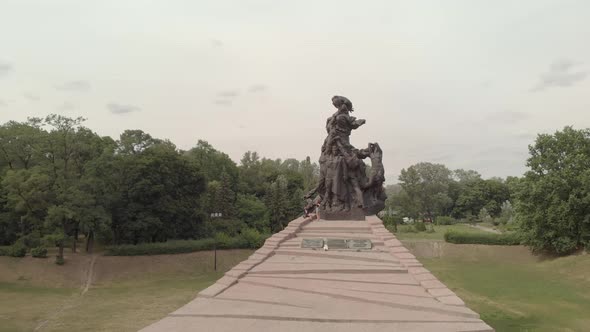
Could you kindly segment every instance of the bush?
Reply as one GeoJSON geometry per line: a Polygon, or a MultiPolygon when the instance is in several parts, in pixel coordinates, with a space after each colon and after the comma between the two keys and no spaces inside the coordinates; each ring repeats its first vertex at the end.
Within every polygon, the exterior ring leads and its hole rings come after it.
{"type": "Polygon", "coordinates": [[[8,256],[10,251],[10,247],[8,246],[0,246],[0,256],[8,256]]]}
{"type": "Polygon", "coordinates": [[[32,249],[31,248],[31,253],[32,257],[41,258],[47,258],[47,248],[43,247],[36,247],[32,249]]]}
{"type": "Polygon", "coordinates": [[[64,265],[65,263],[65,261],[63,257],[57,256],[56,257],[55,264],[60,265],[64,265]]]}
{"type": "Polygon", "coordinates": [[[437,225],[451,225],[455,224],[459,222],[457,219],[447,216],[437,216],[435,219],[436,226],[437,225]]]}
{"type": "Polygon", "coordinates": [[[461,232],[450,230],[444,234],[444,238],[446,242],[457,244],[474,244],[497,245],[517,245],[521,244],[521,237],[516,233],[494,234],[496,233],[473,233],[461,232]]]}
{"type": "Polygon", "coordinates": [[[417,233],[416,229],[415,229],[414,225],[401,225],[397,227],[397,232],[402,233],[417,233]]]}
{"type": "Polygon", "coordinates": [[[250,229],[245,229],[237,236],[231,237],[223,233],[217,233],[215,238],[211,238],[195,240],[177,240],[158,243],[147,243],[135,245],[122,245],[106,247],[104,255],[111,256],[126,256],[151,255],[188,253],[197,251],[212,250],[216,247],[219,249],[255,249],[261,247],[268,235],[259,233],[258,231],[250,229]]]}
{"type": "Polygon", "coordinates": [[[8,255],[12,257],[23,257],[26,255],[27,249],[25,246],[19,243],[16,243],[10,247],[8,255]]]}
{"type": "Polygon", "coordinates": [[[41,236],[39,231],[34,231],[20,238],[15,242],[21,244],[27,248],[32,248],[37,247],[41,245],[41,236]]]}
{"type": "Polygon", "coordinates": [[[261,233],[254,229],[247,229],[242,232],[241,236],[244,240],[244,241],[248,248],[257,248],[261,247],[264,243],[266,237],[261,234],[261,233]]]}
{"type": "Polygon", "coordinates": [[[414,226],[417,232],[423,232],[427,230],[426,226],[424,222],[416,222],[414,226]]]}
{"type": "Polygon", "coordinates": [[[220,233],[226,234],[231,237],[238,236],[243,230],[248,228],[246,223],[240,220],[236,219],[215,219],[209,220],[206,224],[207,234],[212,235],[220,233]]]}

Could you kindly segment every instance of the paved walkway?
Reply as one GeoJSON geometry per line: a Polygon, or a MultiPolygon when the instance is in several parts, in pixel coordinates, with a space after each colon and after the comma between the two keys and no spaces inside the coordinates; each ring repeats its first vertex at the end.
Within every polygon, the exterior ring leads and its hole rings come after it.
{"type": "Polygon", "coordinates": [[[261,249],[229,271],[213,285],[199,293],[195,299],[163,319],[143,329],[142,332],[179,331],[234,332],[261,331],[333,332],[338,331],[493,331],[449,289],[439,281],[386,229],[378,217],[368,217],[366,221],[313,221],[303,218],[292,221],[285,230],[270,237],[261,249]],[[357,238],[370,239],[374,245],[370,251],[301,249],[302,238],[357,238]]]}

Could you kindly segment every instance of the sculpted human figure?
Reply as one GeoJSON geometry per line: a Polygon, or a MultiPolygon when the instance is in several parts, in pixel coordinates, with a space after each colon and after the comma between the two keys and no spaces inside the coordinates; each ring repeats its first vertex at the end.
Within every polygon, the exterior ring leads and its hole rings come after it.
{"type": "Polygon", "coordinates": [[[346,185],[341,179],[345,178],[348,169],[345,167],[343,158],[337,145],[333,145],[326,162],[325,187],[326,191],[324,195],[325,199],[323,203],[325,208],[325,206],[342,210],[345,208],[346,194],[347,196],[346,185]]]}
{"type": "Polygon", "coordinates": [[[365,120],[356,118],[350,115],[353,111],[352,103],[344,96],[334,96],[331,101],[336,110],[326,121],[327,136],[321,148],[320,165],[320,178],[317,186],[306,195],[308,209],[304,209],[306,214],[313,205],[320,204],[319,212],[322,219],[328,218],[337,219],[362,220],[365,215],[377,213],[383,209],[386,197],[382,186],[384,182],[384,172],[382,162],[382,151],[377,143],[370,143],[366,149],[357,150],[350,143],[350,135],[352,131],[365,124],[365,120]],[[371,174],[367,177],[363,160],[370,157],[372,163],[371,174]],[[314,195],[318,195],[315,200],[310,200],[314,195]]]}
{"type": "Polygon", "coordinates": [[[354,192],[354,204],[356,207],[363,208],[363,193],[361,189],[361,183],[363,175],[362,171],[364,170],[363,163],[361,159],[359,159],[358,152],[356,149],[350,152],[343,151],[345,162],[348,169],[347,176],[348,174],[347,180],[354,192]]]}
{"type": "Polygon", "coordinates": [[[328,135],[321,150],[324,151],[331,149],[331,145],[335,144],[339,144],[343,149],[350,150],[354,147],[350,146],[349,138],[352,130],[360,127],[367,122],[363,119],[357,119],[349,114],[354,111],[351,102],[346,97],[338,96],[334,96],[332,99],[332,104],[338,109],[331,117],[327,119],[326,128],[328,135]]]}

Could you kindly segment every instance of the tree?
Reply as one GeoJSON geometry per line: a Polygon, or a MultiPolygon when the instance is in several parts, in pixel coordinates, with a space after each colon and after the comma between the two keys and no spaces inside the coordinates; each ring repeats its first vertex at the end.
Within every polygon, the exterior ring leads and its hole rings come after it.
{"type": "Polygon", "coordinates": [[[231,185],[231,189],[235,191],[237,187],[239,174],[238,168],[235,162],[226,154],[217,150],[209,143],[203,140],[198,140],[197,145],[184,154],[198,166],[202,174],[206,177],[207,181],[221,181],[222,174],[225,173],[230,179],[231,185]]]}
{"type": "Polygon", "coordinates": [[[501,204],[501,211],[499,219],[499,222],[503,224],[511,223],[513,221],[514,211],[514,210],[510,201],[508,200],[501,204]]]}
{"type": "Polygon", "coordinates": [[[268,209],[262,200],[253,195],[238,194],[236,205],[237,215],[238,219],[245,222],[248,227],[255,229],[262,233],[266,233],[270,232],[269,215],[268,209]]]}
{"type": "Polygon", "coordinates": [[[146,149],[140,153],[128,155],[117,155],[109,166],[108,191],[112,193],[108,200],[109,204],[108,210],[112,216],[112,231],[115,243],[120,244],[124,243],[157,242],[173,238],[177,239],[198,238],[205,234],[204,224],[205,216],[201,207],[202,196],[206,188],[206,182],[197,165],[167,144],[156,144],[146,149]]]}
{"type": "Polygon", "coordinates": [[[266,204],[269,210],[271,232],[276,232],[284,229],[286,223],[288,222],[287,217],[289,212],[288,187],[287,179],[281,175],[270,185],[266,198],[266,204]]]}
{"type": "Polygon", "coordinates": [[[301,162],[299,170],[302,175],[303,179],[303,191],[308,193],[311,189],[315,188],[319,179],[319,167],[317,163],[312,163],[310,158],[308,155],[305,160],[301,162]]]}
{"type": "Polygon", "coordinates": [[[23,168],[28,169],[38,164],[41,157],[41,145],[45,137],[45,133],[41,128],[41,119],[37,118],[29,118],[28,122],[20,123],[15,121],[11,121],[1,126],[0,127],[0,171],[5,165],[8,169],[15,170],[23,168]]]}
{"type": "Polygon", "coordinates": [[[486,208],[487,212],[493,217],[499,216],[501,209],[501,204],[510,198],[510,191],[509,187],[505,182],[494,179],[483,180],[481,179],[473,179],[466,183],[458,182],[457,196],[452,213],[456,217],[464,217],[470,215],[478,215],[481,208],[486,208]]]}
{"type": "Polygon", "coordinates": [[[558,131],[553,134],[540,134],[533,145],[529,146],[529,152],[530,156],[527,161],[528,170],[517,185],[515,210],[526,244],[534,250],[545,250],[561,254],[566,254],[584,246],[590,248],[590,129],[576,130],[571,127],[565,127],[562,131],[558,131]]]}
{"type": "Polygon", "coordinates": [[[120,135],[120,139],[117,143],[117,152],[123,154],[138,154],[142,152],[153,145],[161,143],[161,140],[155,139],[149,134],[144,132],[141,130],[126,130],[120,135]]]}
{"type": "Polygon", "coordinates": [[[443,214],[446,209],[453,203],[448,194],[448,190],[451,180],[451,172],[445,165],[423,162],[411,166],[407,169],[402,169],[399,179],[401,185],[407,196],[406,203],[409,205],[406,210],[414,212],[410,216],[416,218],[421,214],[424,216],[432,219],[437,215],[443,214]]]}
{"type": "Polygon", "coordinates": [[[235,194],[232,189],[232,183],[228,173],[222,171],[219,183],[215,197],[217,208],[216,212],[220,212],[224,218],[228,219],[233,217],[234,215],[235,194]]]}
{"type": "Polygon", "coordinates": [[[23,236],[35,230],[41,230],[43,227],[43,222],[47,214],[47,210],[53,199],[52,186],[50,177],[43,173],[41,167],[36,167],[29,169],[24,169],[13,171],[8,171],[3,179],[2,184],[6,194],[6,207],[13,211],[16,223],[14,224],[17,237],[23,236]]]}

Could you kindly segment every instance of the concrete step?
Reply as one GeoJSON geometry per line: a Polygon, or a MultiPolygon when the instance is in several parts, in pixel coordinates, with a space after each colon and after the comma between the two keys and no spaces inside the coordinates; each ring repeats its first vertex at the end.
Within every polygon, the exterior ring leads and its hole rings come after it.
{"type": "Polygon", "coordinates": [[[312,225],[307,225],[301,230],[306,231],[333,231],[356,232],[370,232],[372,231],[370,227],[364,226],[350,226],[346,227],[340,226],[326,226],[318,225],[320,226],[312,225]]]}
{"type": "Polygon", "coordinates": [[[378,236],[371,233],[357,233],[335,232],[299,232],[294,235],[300,238],[340,238],[363,239],[378,239],[378,236]]]}

